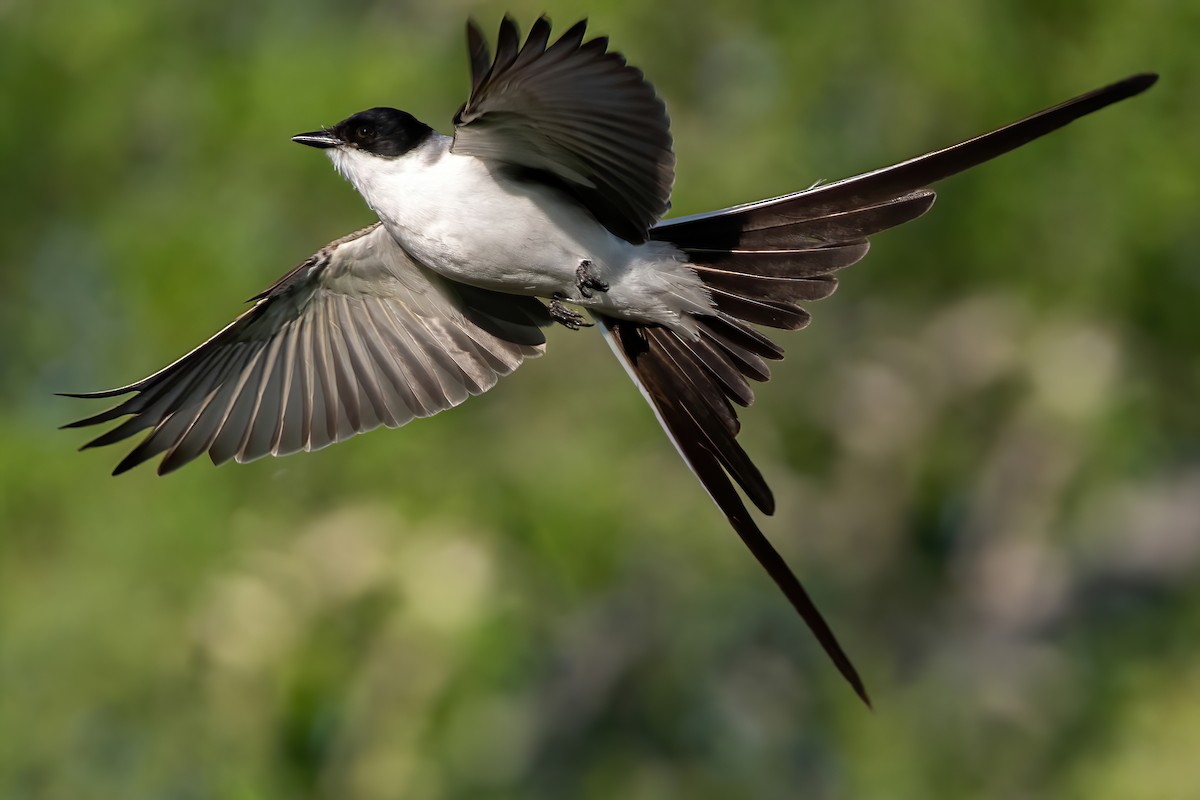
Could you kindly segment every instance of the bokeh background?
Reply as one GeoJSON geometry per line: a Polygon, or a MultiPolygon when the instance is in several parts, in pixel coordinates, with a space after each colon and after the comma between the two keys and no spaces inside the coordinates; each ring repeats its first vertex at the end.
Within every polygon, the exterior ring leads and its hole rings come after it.
{"type": "Polygon", "coordinates": [[[1178,798],[1200,796],[1200,264],[1200,4],[1193,2],[641,2],[207,2],[0,0],[0,788],[3,798],[797,798],[1178,798]],[[127,383],[174,359],[234,317],[246,299],[329,240],[373,219],[324,158],[287,138],[375,104],[399,105],[445,130],[468,85],[462,24],[473,13],[491,32],[506,9],[525,23],[547,9],[560,28],[584,15],[653,80],[670,107],[679,157],[674,213],[686,214],[796,190],[947,145],[1137,70],[1163,73],[1155,89],[942,186],[937,207],[921,221],[882,235],[805,332],[781,337],[790,354],[746,414],[744,438],[781,500],[765,529],[810,587],[874,692],[876,712],[863,709],[682,465],[596,334],[552,330],[548,354],[465,406],[398,431],[381,431],[316,454],[216,468],[202,461],[164,480],[147,467],[113,480],[118,450],[73,452],[89,433],[54,429],[98,407],[51,394],[127,383]]]}

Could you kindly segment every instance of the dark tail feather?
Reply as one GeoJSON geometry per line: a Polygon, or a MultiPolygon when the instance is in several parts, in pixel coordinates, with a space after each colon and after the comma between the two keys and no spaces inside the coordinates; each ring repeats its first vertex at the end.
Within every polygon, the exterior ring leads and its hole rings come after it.
{"type": "Polygon", "coordinates": [[[750,324],[793,330],[805,327],[811,318],[799,303],[827,298],[837,287],[835,272],[860,260],[868,252],[868,236],[922,216],[936,199],[929,184],[1005,153],[1101,108],[1146,90],[1157,78],[1149,74],[1132,76],[973,139],[896,165],[794,194],[662,223],[650,231],[650,239],[671,243],[685,253],[711,296],[712,312],[693,317],[697,328],[692,336],[661,327],[598,317],[607,340],[650,403],[671,440],[747,546],[787,596],[846,680],[869,706],[869,700],[859,676],[805,590],[750,517],[734,484],[764,513],[772,513],[775,503],[768,487],[736,439],[740,427],[732,404],[748,406],[754,398],[748,381],[765,381],[771,376],[765,360],[781,359],[784,351],[750,324]]]}
{"type": "Polygon", "coordinates": [[[770,228],[753,228],[761,220],[753,215],[738,222],[735,236],[727,218],[719,216],[675,229],[669,222],[651,232],[654,238],[671,242],[687,253],[713,301],[713,313],[695,317],[696,336],[680,335],[667,328],[597,317],[608,341],[650,403],[671,440],[748,548],[784,593],[847,682],[869,707],[869,696],[856,669],[798,579],[754,522],[735,485],[764,513],[772,514],[776,504],[767,484],[736,439],[740,427],[733,404],[748,406],[755,399],[749,381],[767,381],[771,375],[766,361],[781,359],[784,351],[750,324],[793,330],[806,327],[811,317],[798,303],[826,298],[838,285],[832,273],[858,261],[868,252],[867,235],[917,217],[930,208],[934,197],[932,190],[919,190],[869,206],[814,219],[788,208],[775,208],[770,228]]]}
{"type": "Polygon", "coordinates": [[[697,340],[686,340],[664,328],[598,317],[607,340],[651,405],[674,445],[751,552],[788,598],[845,679],[868,706],[871,700],[855,668],[797,577],[759,529],[739,496],[734,481],[764,513],[773,513],[775,503],[767,486],[735,438],[739,428],[729,400],[740,401],[749,390],[743,378],[764,379],[739,367],[741,360],[760,364],[762,357],[779,357],[768,348],[760,346],[756,334],[739,340],[739,334],[750,330],[725,315],[701,319],[701,333],[697,340]],[[730,373],[742,375],[743,381],[730,377],[730,373]]]}
{"type": "Polygon", "coordinates": [[[826,244],[853,242],[921,215],[934,199],[927,186],[1015,149],[1102,108],[1145,91],[1157,81],[1157,75],[1144,72],[1084,94],[972,139],[887,167],[797,193],[707,213],[665,221],[651,231],[651,239],[673,242],[691,252],[707,250],[724,251],[780,251],[806,249],[826,244]]]}
{"type": "Polygon", "coordinates": [[[772,227],[769,238],[750,233],[759,250],[717,249],[718,239],[725,234],[720,217],[714,229],[702,224],[680,230],[688,236],[674,237],[669,225],[655,231],[656,238],[669,240],[689,255],[714,304],[713,313],[695,317],[696,333],[692,338],[662,327],[597,317],[610,344],[650,403],[675,446],[751,552],[785,594],[844,678],[867,705],[871,703],[860,676],[799,580],[756,525],[734,484],[764,513],[772,514],[776,504],[767,484],[736,439],[740,427],[733,404],[747,406],[755,399],[749,381],[767,381],[771,375],[766,362],[782,358],[783,350],[748,323],[793,330],[805,327],[811,318],[798,302],[826,298],[837,286],[832,272],[860,260],[868,250],[865,235],[921,215],[932,205],[933,191],[924,190],[841,215],[821,227],[806,219],[772,227]],[[768,240],[778,247],[765,249],[768,240]],[[823,236],[812,236],[818,226],[823,236]]]}

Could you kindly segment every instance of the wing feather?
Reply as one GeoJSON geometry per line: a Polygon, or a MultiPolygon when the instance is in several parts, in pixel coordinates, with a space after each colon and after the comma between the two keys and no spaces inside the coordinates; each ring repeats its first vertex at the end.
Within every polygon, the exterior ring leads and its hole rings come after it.
{"type": "Polygon", "coordinates": [[[460,286],[429,271],[410,259],[378,224],[332,243],[257,297],[253,307],[197,349],[146,379],[114,390],[72,396],[96,399],[133,394],[113,407],[64,427],[81,427],[129,417],[84,446],[91,447],[116,443],[150,429],[116,467],[117,474],[162,454],[159,474],[177,469],[206,452],[215,464],[317,449],[379,426],[398,427],[418,416],[429,416],[488,390],[502,376],[543,351],[545,309],[537,300],[460,286]]]}
{"type": "Polygon", "coordinates": [[[608,41],[604,36],[583,42],[587,22],[578,22],[554,43],[549,45],[550,25],[545,17],[538,19],[522,47],[515,23],[507,16],[501,23],[495,60],[487,66],[487,47],[475,23],[468,23],[467,36],[473,84],[469,98],[456,115],[453,150],[548,175],[556,186],[561,184],[613,233],[634,243],[646,241],[648,229],[668,210],[675,160],[665,107],[639,69],[629,66],[619,53],[607,51],[608,41]]]}

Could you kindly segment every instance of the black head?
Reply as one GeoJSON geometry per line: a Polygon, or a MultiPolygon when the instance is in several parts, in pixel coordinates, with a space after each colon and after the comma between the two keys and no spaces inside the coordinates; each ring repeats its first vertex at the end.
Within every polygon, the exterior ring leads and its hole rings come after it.
{"type": "Polygon", "coordinates": [[[397,157],[405,154],[423,142],[432,133],[432,129],[409,114],[394,108],[378,107],[354,114],[329,129],[293,137],[293,141],[321,148],[349,146],[383,157],[397,157]]]}

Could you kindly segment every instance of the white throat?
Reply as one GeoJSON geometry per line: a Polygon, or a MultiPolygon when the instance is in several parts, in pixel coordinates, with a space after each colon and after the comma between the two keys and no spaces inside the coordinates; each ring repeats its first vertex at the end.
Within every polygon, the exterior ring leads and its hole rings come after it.
{"type": "Polygon", "coordinates": [[[515,181],[484,159],[450,152],[451,137],[434,133],[419,146],[397,158],[384,158],[350,147],[333,148],[328,152],[337,170],[351,182],[397,242],[419,263],[453,280],[499,291],[545,297],[559,296],[612,315],[687,327],[690,319],[679,312],[695,313],[710,308],[708,295],[680,252],[666,243],[631,244],[609,233],[589,212],[554,189],[534,182],[515,181]],[[584,298],[578,288],[577,270],[584,261],[611,289],[584,298]]]}
{"type": "Polygon", "coordinates": [[[349,146],[330,148],[327,152],[336,170],[351,183],[374,211],[382,217],[386,217],[395,195],[404,190],[405,185],[419,185],[421,181],[412,179],[425,172],[448,151],[453,138],[434,132],[428,138],[412,150],[398,157],[383,157],[349,146]]]}

